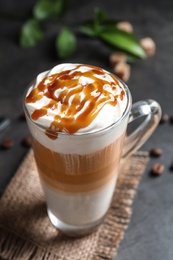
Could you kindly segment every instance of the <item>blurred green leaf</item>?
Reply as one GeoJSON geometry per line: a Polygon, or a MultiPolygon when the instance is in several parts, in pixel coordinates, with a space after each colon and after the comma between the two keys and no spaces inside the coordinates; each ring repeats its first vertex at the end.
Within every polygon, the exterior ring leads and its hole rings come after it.
{"type": "Polygon", "coordinates": [[[93,26],[93,21],[88,21],[86,22],[85,22],[79,25],[79,30],[86,35],[90,37],[93,37],[97,35],[97,33],[95,31],[94,24],[93,26]]]}
{"type": "Polygon", "coordinates": [[[108,20],[108,17],[106,13],[100,9],[98,8],[96,8],[95,11],[95,16],[93,20],[91,20],[81,23],[79,26],[80,31],[88,36],[93,37],[97,36],[103,31],[106,29],[110,29],[108,30],[114,29],[116,24],[119,21],[115,20],[108,20]]]}
{"type": "Polygon", "coordinates": [[[106,21],[107,19],[108,21],[108,17],[106,13],[107,12],[105,12],[102,10],[98,8],[96,8],[95,11],[95,19],[93,20],[96,20],[100,23],[102,23],[106,21]]]}
{"type": "Polygon", "coordinates": [[[66,8],[67,4],[67,1],[65,0],[39,0],[35,5],[33,9],[33,11],[34,17],[40,20],[46,19],[50,17],[50,16],[54,16],[58,17],[63,13],[66,8]]]}
{"type": "Polygon", "coordinates": [[[93,21],[93,25],[95,33],[97,34],[102,30],[101,26],[102,27],[101,25],[107,20],[107,14],[105,12],[98,8],[96,8],[95,11],[95,16],[93,21]]]}
{"type": "Polygon", "coordinates": [[[95,37],[99,35],[101,33],[106,30],[114,30],[115,28],[115,26],[117,22],[116,20],[109,20],[104,22],[104,23],[97,25],[97,29],[96,27],[93,20],[91,20],[80,24],[79,26],[79,30],[86,35],[90,37],[95,37]]]}
{"type": "Polygon", "coordinates": [[[55,44],[57,53],[59,57],[63,59],[63,58],[67,58],[69,56],[75,51],[76,47],[76,38],[75,36],[68,28],[64,27],[60,32],[57,37],[56,39],[56,43],[55,44]]]}
{"type": "Polygon", "coordinates": [[[137,40],[133,34],[129,33],[126,32],[115,28],[114,30],[105,30],[99,34],[99,38],[112,46],[130,54],[131,54],[139,58],[143,58],[142,59],[146,57],[146,55],[138,40],[137,40]]]}
{"type": "Polygon", "coordinates": [[[115,50],[117,49],[126,53],[129,55],[129,60],[134,60],[137,58],[145,58],[146,56],[145,52],[144,51],[136,37],[131,33],[128,33],[124,31],[117,28],[116,27],[117,22],[120,22],[117,20],[112,20],[108,19],[107,14],[103,11],[99,9],[95,9],[95,16],[93,20],[87,21],[81,24],[79,28],[81,32],[90,37],[96,37],[104,42],[115,50]]]}
{"type": "Polygon", "coordinates": [[[21,29],[20,38],[20,44],[23,48],[27,48],[35,46],[38,42],[42,40],[43,36],[43,33],[40,27],[39,22],[35,19],[31,19],[24,23],[21,29]]]}
{"type": "Polygon", "coordinates": [[[132,63],[139,59],[139,58],[134,55],[127,53],[126,52],[126,56],[127,62],[132,63]]]}

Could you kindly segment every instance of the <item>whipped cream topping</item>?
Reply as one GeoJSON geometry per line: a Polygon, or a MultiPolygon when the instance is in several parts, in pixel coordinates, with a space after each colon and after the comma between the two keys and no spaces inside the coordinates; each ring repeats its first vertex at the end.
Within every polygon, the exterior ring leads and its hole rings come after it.
{"type": "Polygon", "coordinates": [[[123,114],[127,105],[127,96],[120,81],[112,74],[100,68],[94,66],[82,64],[61,64],[48,71],[39,74],[36,79],[29,88],[26,97],[26,107],[33,122],[42,126],[47,129],[46,134],[52,139],[56,139],[55,133],[64,132],[72,134],[75,133],[85,133],[97,131],[110,125],[117,121],[123,114]]]}

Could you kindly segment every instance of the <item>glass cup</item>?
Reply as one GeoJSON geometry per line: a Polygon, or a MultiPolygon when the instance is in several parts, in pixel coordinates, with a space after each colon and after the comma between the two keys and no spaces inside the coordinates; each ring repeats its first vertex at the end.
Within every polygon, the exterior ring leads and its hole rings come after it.
{"type": "Polygon", "coordinates": [[[55,138],[50,138],[45,134],[46,128],[35,123],[31,119],[27,110],[24,97],[24,109],[29,129],[31,133],[34,153],[39,174],[47,205],[47,209],[50,220],[55,227],[64,233],[70,236],[81,236],[89,233],[97,227],[102,221],[110,206],[118,175],[120,162],[121,158],[128,156],[135,152],[140,147],[144,144],[159,123],[161,115],[161,109],[158,103],[153,100],[140,101],[132,105],[131,95],[127,86],[121,81],[127,96],[127,105],[125,111],[119,120],[104,129],[90,133],[79,133],[71,134],[60,132],[56,133],[55,138]],[[128,136],[126,135],[127,124],[141,117],[145,118],[141,124],[128,136]],[[66,151],[68,146],[68,155],[66,151]]]}

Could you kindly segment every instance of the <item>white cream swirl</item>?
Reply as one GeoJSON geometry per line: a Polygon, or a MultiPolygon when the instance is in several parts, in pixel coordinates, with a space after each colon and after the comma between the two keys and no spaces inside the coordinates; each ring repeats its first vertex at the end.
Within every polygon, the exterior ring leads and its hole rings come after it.
{"type": "Polygon", "coordinates": [[[127,105],[127,97],[122,84],[114,75],[100,68],[84,64],[61,64],[48,71],[39,74],[36,79],[29,88],[26,97],[26,107],[32,120],[37,124],[37,123],[52,131],[72,133],[85,133],[97,131],[110,125],[120,119],[124,112],[127,105]]]}

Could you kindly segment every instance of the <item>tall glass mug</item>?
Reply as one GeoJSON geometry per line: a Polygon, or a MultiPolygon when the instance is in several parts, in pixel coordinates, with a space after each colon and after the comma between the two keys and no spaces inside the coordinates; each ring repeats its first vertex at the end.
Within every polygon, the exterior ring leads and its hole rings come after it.
{"type": "Polygon", "coordinates": [[[25,95],[23,103],[29,129],[32,136],[34,154],[42,186],[47,204],[48,215],[53,225],[58,229],[64,233],[71,236],[81,236],[89,233],[97,227],[102,221],[109,208],[115,187],[119,171],[120,158],[132,155],[150,136],[158,124],[161,114],[161,109],[158,103],[153,100],[140,101],[132,105],[131,95],[127,86],[113,75],[100,68],[88,65],[70,64],[62,64],[49,71],[39,75],[36,80],[31,83],[25,95]],[[93,123],[103,108],[109,103],[108,109],[118,109],[118,101],[123,108],[117,119],[117,117],[110,116],[112,121],[107,120],[112,110],[105,115],[100,116],[99,121],[103,125],[99,128],[86,130],[88,126],[93,123]],[[146,117],[137,129],[127,137],[126,130],[128,123],[144,116],[146,117]],[[85,97],[80,91],[87,87],[89,92],[85,92],[85,97]],[[115,90],[111,96],[109,86],[115,90]],[[104,127],[104,121],[109,123],[104,127]],[[50,122],[50,118],[53,118],[53,122],[50,122]],[[115,92],[114,99],[111,98],[115,92]],[[69,118],[63,116],[67,114],[69,118]],[[120,91],[116,92],[119,87],[120,91]],[[100,91],[105,92],[100,94],[100,91]]]}

